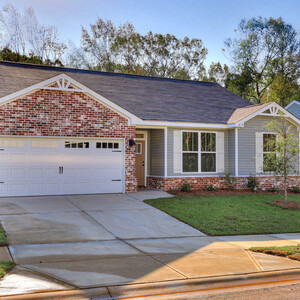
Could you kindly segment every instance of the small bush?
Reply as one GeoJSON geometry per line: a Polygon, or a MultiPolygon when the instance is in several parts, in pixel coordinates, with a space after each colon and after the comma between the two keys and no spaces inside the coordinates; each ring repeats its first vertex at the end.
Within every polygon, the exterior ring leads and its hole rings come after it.
{"type": "Polygon", "coordinates": [[[279,187],[273,186],[270,188],[265,189],[270,192],[279,193],[280,191],[280,189],[278,188],[279,187]]]}
{"type": "Polygon", "coordinates": [[[292,186],[291,188],[291,192],[296,193],[300,193],[300,188],[299,188],[296,186],[292,186]]]}
{"type": "Polygon", "coordinates": [[[181,190],[183,192],[188,192],[194,187],[191,185],[186,183],[182,185],[181,190]]]}
{"type": "Polygon", "coordinates": [[[236,177],[232,177],[230,172],[229,172],[225,174],[225,182],[227,189],[233,189],[235,182],[236,184],[237,179],[236,177]]]}
{"type": "Polygon", "coordinates": [[[215,191],[218,189],[214,186],[210,185],[206,185],[205,188],[205,190],[210,191],[215,191]]]}
{"type": "Polygon", "coordinates": [[[255,176],[251,176],[251,174],[248,178],[247,187],[251,189],[253,192],[257,192],[257,190],[259,183],[256,177],[255,176]]]}

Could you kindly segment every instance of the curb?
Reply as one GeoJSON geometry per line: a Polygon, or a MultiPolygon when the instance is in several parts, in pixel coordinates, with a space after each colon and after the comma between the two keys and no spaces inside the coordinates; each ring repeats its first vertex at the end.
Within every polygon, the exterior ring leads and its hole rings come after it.
{"type": "Polygon", "coordinates": [[[300,268],[298,269],[291,269],[279,271],[272,271],[244,274],[201,278],[180,280],[172,281],[165,281],[153,283],[145,283],[120,285],[106,286],[84,289],[76,289],[61,291],[54,291],[36,292],[36,293],[0,296],[0,299],[9,299],[13,300],[28,299],[80,299],[88,297],[97,297],[97,299],[107,300],[116,299],[131,299],[143,297],[160,296],[180,293],[189,292],[190,288],[201,285],[228,283],[238,281],[237,285],[244,285],[241,283],[250,280],[272,279],[276,281],[282,277],[292,277],[292,279],[283,278],[283,282],[300,280],[300,268]],[[161,291],[160,293],[156,292],[153,292],[153,289],[157,289],[161,291]]]}

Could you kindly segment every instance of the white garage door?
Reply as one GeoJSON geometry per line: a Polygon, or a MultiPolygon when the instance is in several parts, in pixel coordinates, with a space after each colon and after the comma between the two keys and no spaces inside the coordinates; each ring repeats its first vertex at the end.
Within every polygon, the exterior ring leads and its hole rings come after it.
{"type": "Polygon", "coordinates": [[[74,139],[6,138],[0,138],[0,196],[52,195],[59,194],[114,193],[119,193],[123,192],[124,175],[124,161],[123,140],[106,140],[102,139],[92,140],[88,139],[84,140],[74,139]]]}

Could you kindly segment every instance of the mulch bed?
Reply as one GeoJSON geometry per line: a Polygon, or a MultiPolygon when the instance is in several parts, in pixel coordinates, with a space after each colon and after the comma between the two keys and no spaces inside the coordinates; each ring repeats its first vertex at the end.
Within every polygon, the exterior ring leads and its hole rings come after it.
{"type": "MultiPolygon", "coordinates": [[[[209,196],[222,195],[230,195],[249,194],[253,194],[252,190],[250,189],[239,190],[223,189],[219,189],[215,191],[209,191],[202,189],[193,189],[188,192],[183,192],[179,190],[169,190],[168,192],[173,195],[180,195],[199,196],[204,196],[211,195],[209,196]]],[[[276,194],[273,192],[260,190],[258,190],[258,191],[259,194],[276,194]]],[[[283,191],[279,193],[275,193],[278,194],[283,194],[283,191]]],[[[295,193],[288,192],[288,194],[293,194],[295,193]]]]}
{"type": "Polygon", "coordinates": [[[273,204],[285,209],[294,210],[300,210],[300,203],[292,201],[287,200],[289,201],[286,202],[285,200],[276,200],[272,202],[273,204]]]}

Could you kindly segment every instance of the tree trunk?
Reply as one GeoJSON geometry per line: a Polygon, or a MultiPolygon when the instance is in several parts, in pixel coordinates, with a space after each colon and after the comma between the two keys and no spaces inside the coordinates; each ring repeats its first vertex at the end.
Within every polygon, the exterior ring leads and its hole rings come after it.
{"type": "Polygon", "coordinates": [[[284,181],[284,194],[286,205],[287,206],[288,205],[287,194],[287,186],[286,182],[287,178],[286,180],[286,176],[285,174],[284,181]]]}

